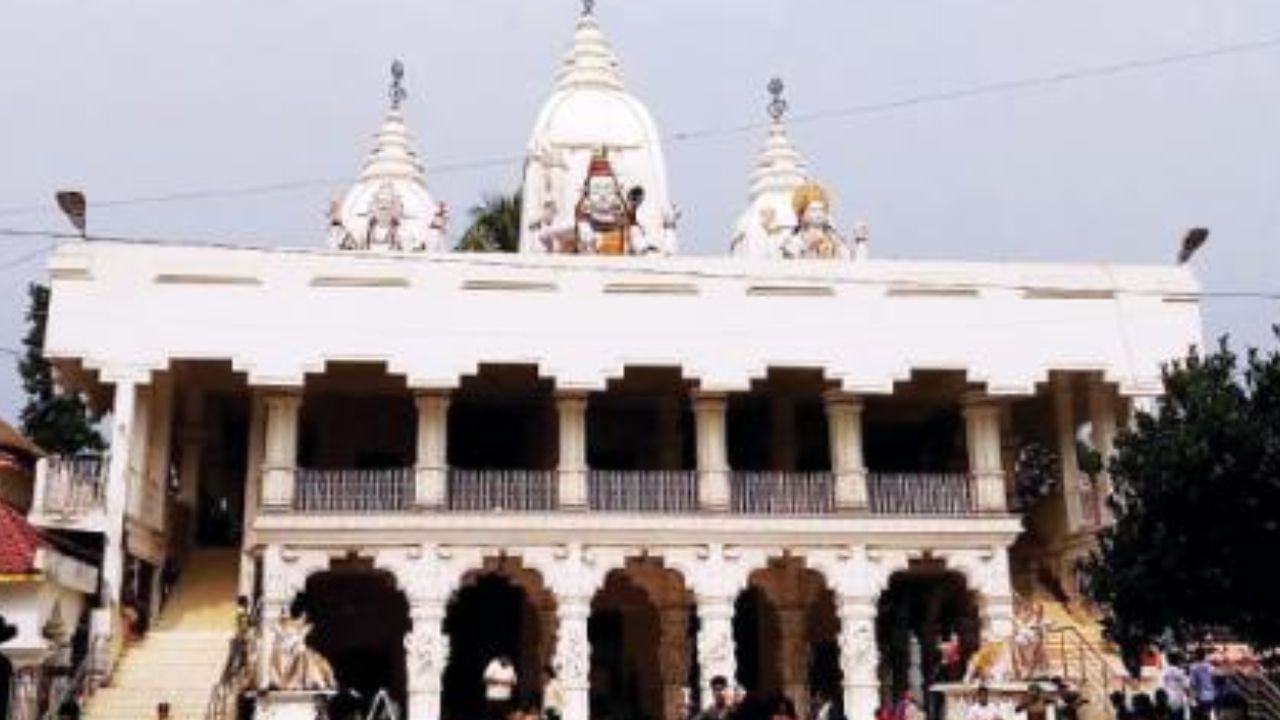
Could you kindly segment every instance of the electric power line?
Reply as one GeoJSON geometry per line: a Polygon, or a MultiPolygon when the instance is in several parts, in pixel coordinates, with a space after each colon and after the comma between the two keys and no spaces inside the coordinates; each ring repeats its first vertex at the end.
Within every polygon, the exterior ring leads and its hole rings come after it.
{"type": "MultiPolygon", "coordinates": [[[[990,95],[1009,93],[1098,77],[1103,77],[1280,47],[1280,36],[1254,41],[1129,61],[1086,67],[1044,75],[970,86],[954,90],[929,93],[895,100],[796,114],[789,118],[790,124],[806,124],[990,95]]],[[[346,177],[305,179],[223,189],[198,190],[93,202],[93,209],[262,195],[340,184],[350,180],[346,177]]],[[[669,133],[665,139],[674,142],[684,142],[743,133],[767,127],[767,123],[754,122],[730,126],[712,127],[669,133]]],[[[440,164],[428,169],[435,175],[516,164],[525,160],[522,154],[440,164]]],[[[0,216],[18,215],[52,209],[48,204],[0,207],[0,216]]]]}

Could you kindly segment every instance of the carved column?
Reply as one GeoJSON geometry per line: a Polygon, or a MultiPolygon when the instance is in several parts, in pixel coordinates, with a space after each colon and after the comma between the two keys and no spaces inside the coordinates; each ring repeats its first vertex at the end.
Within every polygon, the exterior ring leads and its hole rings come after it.
{"type": "Polygon", "coordinates": [[[278,391],[266,396],[267,419],[265,443],[265,461],[263,467],[263,491],[262,504],[265,509],[280,510],[291,508],[294,500],[297,457],[297,444],[299,425],[299,414],[302,398],[299,391],[278,391]]]}
{"type": "Polygon", "coordinates": [[[831,467],[835,477],[835,501],[837,510],[843,512],[863,512],[869,507],[868,476],[864,461],[862,420],[863,404],[860,398],[843,392],[830,392],[824,396],[828,421],[831,467]]]}
{"type": "Polygon", "coordinates": [[[1069,533],[1075,533],[1083,524],[1083,511],[1082,507],[1075,432],[1074,403],[1070,381],[1070,376],[1058,374],[1053,379],[1053,398],[1060,464],[1060,482],[1064,505],[1066,528],[1069,533]]]}
{"type": "Polygon", "coordinates": [[[687,607],[681,605],[661,608],[659,618],[659,644],[660,670],[663,687],[663,720],[683,720],[685,716],[685,706],[684,689],[688,682],[690,672],[688,648],[688,626],[689,612],[687,607]]]}
{"type": "Polygon", "coordinates": [[[435,720],[441,716],[443,676],[450,652],[450,640],[443,630],[447,604],[442,597],[415,598],[410,609],[412,626],[404,641],[407,667],[408,720],[435,720]]]}
{"type": "Polygon", "coordinates": [[[783,692],[795,701],[798,717],[807,717],[809,652],[810,646],[807,629],[807,616],[805,606],[781,606],[778,611],[779,629],[778,667],[783,692]]]}
{"type": "Polygon", "coordinates": [[[873,597],[842,595],[838,599],[840,661],[843,678],[843,688],[845,716],[851,718],[873,718],[879,705],[879,685],[877,674],[879,658],[875,635],[876,604],[873,597]]]}
{"type": "Polygon", "coordinates": [[[124,566],[124,520],[127,508],[132,461],[130,450],[133,444],[131,438],[134,424],[138,414],[138,388],[133,382],[122,380],[115,383],[110,442],[111,452],[109,458],[105,504],[106,518],[103,565],[104,604],[113,609],[120,603],[124,566]]]}
{"type": "Polygon", "coordinates": [[[1104,524],[1110,524],[1112,520],[1110,506],[1104,501],[1112,494],[1112,486],[1107,466],[1114,452],[1115,437],[1117,432],[1116,401],[1111,389],[1099,379],[1092,382],[1089,389],[1089,405],[1092,434],[1091,439],[1095,449],[1103,458],[1103,468],[1097,479],[1098,487],[1098,495],[1102,502],[1101,517],[1104,524]]]}
{"type": "Polygon", "coordinates": [[[590,614],[590,596],[570,595],[557,597],[558,628],[555,665],[558,671],[565,698],[564,720],[589,720],[590,669],[590,645],[588,635],[588,621],[590,614]]]}
{"type": "Polygon", "coordinates": [[[972,476],[974,493],[973,504],[975,509],[981,512],[994,512],[1001,513],[1006,511],[1006,491],[1001,452],[999,406],[989,398],[976,395],[965,397],[963,412],[966,425],[966,437],[970,472],[972,476]]]}
{"type": "Polygon", "coordinates": [[[696,423],[696,429],[699,507],[704,510],[723,512],[730,509],[729,471],[727,455],[726,420],[727,398],[723,393],[697,393],[693,400],[696,423]]]}
{"type": "Polygon", "coordinates": [[[446,500],[448,411],[450,400],[447,390],[418,391],[415,396],[417,411],[417,431],[414,494],[414,507],[421,509],[438,509],[444,507],[446,500]]]}
{"type": "Polygon", "coordinates": [[[558,500],[560,509],[575,510],[585,510],[588,504],[587,489],[587,467],[586,394],[579,392],[559,392],[556,397],[556,401],[559,424],[559,471],[558,500]]]}
{"type": "Polygon", "coordinates": [[[731,684],[735,682],[736,668],[735,644],[732,625],[735,597],[728,595],[717,595],[711,596],[698,594],[697,599],[699,626],[697,637],[697,649],[703,704],[711,697],[710,682],[715,676],[723,676],[731,684]]]}
{"type": "Polygon", "coordinates": [[[139,520],[148,527],[163,535],[167,528],[167,497],[171,452],[174,385],[172,375],[166,371],[155,374],[151,389],[151,400],[148,441],[145,452],[145,470],[141,483],[140,512],[139,520]]]}
{"type": "MultiPolygon", "coordinates": [[[[260,505],[265,441],[266,407],[261,395],[256,389],[251,395],[247,444],[246,473],[243,503],[242,541],[239,578],[239,595],[251,596],[253,591],[255,566],[253,551],[257,543],[254,527],[260,505]]],[[[197,515],[193,512],[191,517],[193,529],[197,515]]]]}

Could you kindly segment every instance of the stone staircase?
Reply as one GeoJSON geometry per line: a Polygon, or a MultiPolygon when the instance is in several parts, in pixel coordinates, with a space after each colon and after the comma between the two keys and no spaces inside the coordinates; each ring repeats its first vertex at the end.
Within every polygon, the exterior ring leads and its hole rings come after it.
{"type": "Polygon", "coordinates": [[[1049,676],[1062,677],[1078,687],[1082,695],[1088,702],[1081,710],[1081,716],[1087,720],[1110,718],[1108,693],[1122,688],[1125,681],[1125,672],[1122,660],[1103,634],[1103,628],[1099,619],[1085,609],[1065,603],[1044,593],[1036,593],[1029,599],[1041,608],[1046,629],[1044,650],[1046,672],[1049,676]]]}
{"type": "Polygon", "coordinates": [[[127,647],[107,685],[93,694],[85,713],[86,720],[137,720],[155,717],[156,704],[170,702],[173,720],[197,720],[204,718],[212,689],[219,679],[234,632],[238,556],[235,550],[195,550],[187,557],[176,591],[161,613],[158,621],[144,639],[127,647]]]}

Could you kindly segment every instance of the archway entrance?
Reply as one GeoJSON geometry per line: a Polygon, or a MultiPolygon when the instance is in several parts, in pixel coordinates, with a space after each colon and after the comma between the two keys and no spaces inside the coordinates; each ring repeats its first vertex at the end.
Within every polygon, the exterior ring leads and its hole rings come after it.
{"type": "Polygon", "coordinates": [[[543,587],[540,576],[534,571],[523,568],[512,558],[489,560],[484,568],[468,575],[450,603],[444,625],[445,633],[450,637],[450,657],[443,676],[442,715],[448,720],[471,720],[485,716],[483,674],[489,662],[500,656],[509,657],[517,671],[516,701],[534,698],[542,689],[541,669],[551,658],[555,618],[554,599],[543,587]]]}
{"type": "Polygon", "coordinates": [[[406,690],[404,638],[410,627],[408,603],[391,574],[374,568],[370,562],[362,560],[335,561],[330,570],[309,577],[303,599],[304,607],[314,627],[309,639],[315,649],[329,660],[341,687],[359,693],[359,705],[366,705],[381,691],[386,690],[399,707],[405,707],[406,690]]]}
{"type": "MultiPolygon", "coordinates": [[[[752,573],[748,588],[739,595],[735,605],[734,634],[739,683],[747,690],[749,699],[763,703],[783,695],[794,701],[801,717],[806,716],[814,693],[821,691],[832,697],[839,697],[842,677],[839,667],[838,622],[832,593],[819,573],[806,568],[799,559],[783,558],[772,561],[768,567],[752,573]]],[[[760,712],[767,716],[767,708],[759,707],[760,712]]]]}
{"type": "Polygon", "coordinates": [[[981,627],[975,595],[969,590],[963,574],[947,569],[941,561],[923,560],[912,563],[908,570],[895,573],[880,598],[877,619],[877,641],[880,649],[882,694],[894,699],[909,689],[921,703],[930,703],[930,717],[937,717],[938,709],[931,707],[935,699],[927,690],[931,684],[949,679],[942,662],[940,644],[954,634],[960,646],[959,667],[963,668],[969,657],[979,648],[981,627]]]}
{"type": "Polygon", "coordinates": [[[591,716],[619,720],[677,720],[686,716],[686,695],[691,687],[692,653],[694,649],[692,607],[680,575],[663,567],[657,560],[647,558],[629,560],[625,569],[613,571],[593,599],[588,631],[591,644],[591,716]]]}

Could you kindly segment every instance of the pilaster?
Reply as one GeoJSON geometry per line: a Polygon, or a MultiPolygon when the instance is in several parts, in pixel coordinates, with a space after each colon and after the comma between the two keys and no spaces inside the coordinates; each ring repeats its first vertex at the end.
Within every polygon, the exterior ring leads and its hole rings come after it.
{"type": "Polygon", "coordinates": [[[567,510],[585,510],[588,504],[587,487],[587,456],[586,415],[587,397],[585,393],[564,391],[557,393],[556,398],[559,431],[558,500],[559,508],[567,510]]]}
{"type": "Polygon", "coordinates": [[[729,470],[727,454],[726,423],[727,397],[722,393],[698,392],[693,399],[696,428],[699,508],[706,511],[725,512],[730,508],[729,470]]]}
{"type": "Polygon", "coordinates": [[[835,501],[837,510],[841,512],[863,512],[869,505],[867,469],[864,462],[862,415],[864,405],[859,397],[840,392],[831,392],[824,396],[828,422],[832,470],[835,476],[835,501]]]}
{"type": "Polygon", "coordinates": [[[263,466],[263,482],[262,505],[266,510],[283,510],[291,507],[294,500],[296,475],[299,422],[302,395],[299,390],[278,390],[265,395],[266,415],[265,448],[265,460],[263,466]]]}
{"type": "Polygon", "coordinates": [[[1065,525],[1069,533],[1077,532],[1084,525],[1084,518],[1081,493],[1081,482],[1075,435],[1076,425],[1074,414],[1074,399],[1069,375],[1058,374],[1053,377],[1053,393],[1055,424],[1057,435],[1057,450],[1060,462],[1060,487],[1064,503],[1065,525]]]}
{"type": "Polygon", "coordinates": [[[879,704],[879,684],[877,673],[879,658],[875,635],[876,605],[873,597],[841,594],[837,599],[837,612],[840,623],[839,639],[841,668],[843,677],[844,708],[846,717],[874,717],[879,704]]]}
{"type": "Polygon", "coordinates": [[[446,501],[447,471],[448,413],[450,399],[446,390],[420,390],[415,393],[415,402],[417,409],[417,431],[414,490],[414,507],[421,509],[438,509],[444,507],[446,501]]]}
{"type": "Polygon", "coordinates": [[[976,394],[964,397],[963,413],[966,427],[966,438],[970,471],[973,483],[975,509],[981,512],[1004,513],[1007,509],[1005,478],[1002,463],[1000,432],[1000,408],[991,398],[976,394]]]}
{"type": "Polygon", "coordinates": [[[1102,522],[1109,525],[1112,521],[1110,506],[1106,501],[1112,494],[1112,484],[1108,469],[1108,465],[1114,453],[1115,438],[1117,433],[1117,424],[1116,398],[1110,387],[1098,379],[1094,379],[1089,386],[1089,406],[1092,435],[1091,439],[1095,450],[1102,456],[1103,466],[1096,481],[1098,488],[1097,496],[1102,504],[1100,509],[1102,522]]]}

